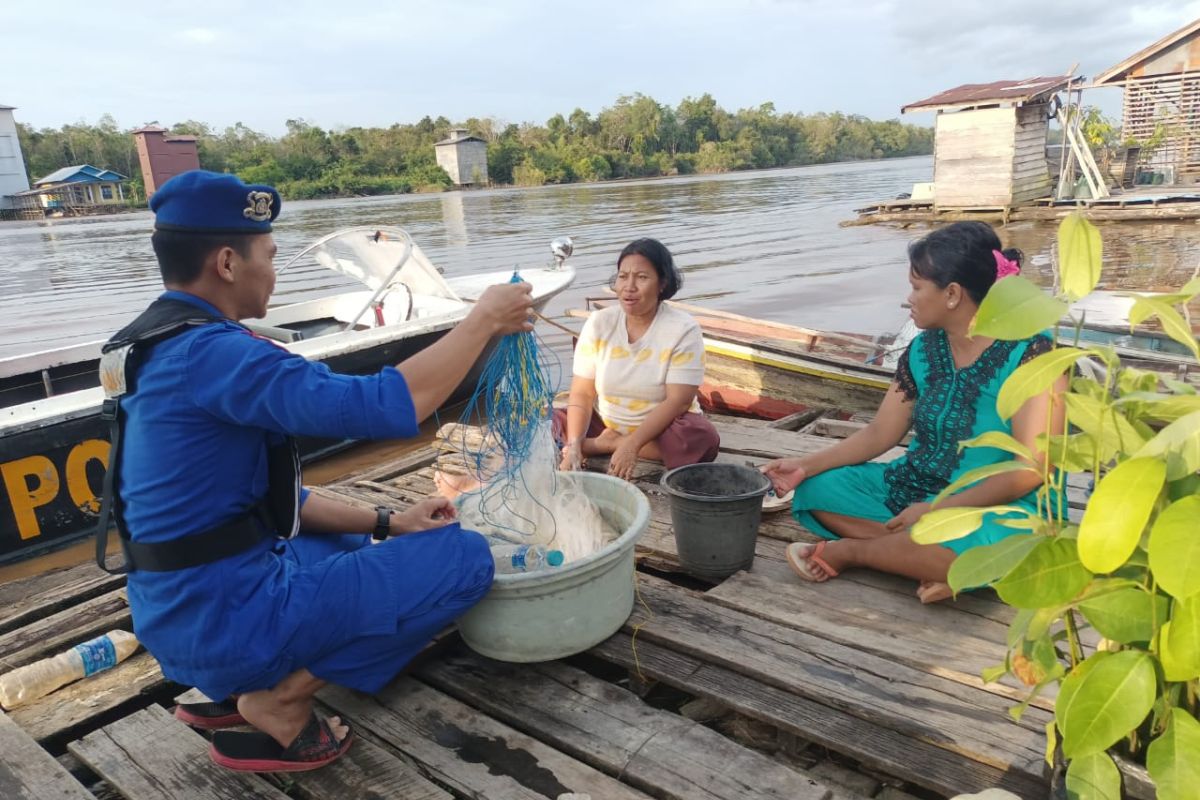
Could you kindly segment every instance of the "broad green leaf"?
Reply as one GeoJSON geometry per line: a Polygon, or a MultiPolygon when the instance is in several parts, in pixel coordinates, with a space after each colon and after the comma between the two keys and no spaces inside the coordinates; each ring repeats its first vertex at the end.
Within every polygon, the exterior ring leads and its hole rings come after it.
{"type": "MultiPolygon", "coordinates": [[[[1091,472],[1097,462],[1096,451],[1097,440],[1089,434],[1082,433],[1063,436],[1053,436],[1048,439],[1043,435],[1038,436],[1038,447],[1047,453],[1051,464],[1068,472],[1091,472]]],[[[1102,449],[1099,456],[1099,463],[1103,464],[1109,461],[1117,451],[1115,434],[1106,441],[1099,442],[1103,448],[1106,443],[1109,447],[1102,449]]]]}
{"type": "Polygon", "coordinates": [[[1200,411],[1200,395],[1183,395],[1140,392],[1136,392],[1123,396],[1113,404],[1121,408],[1136,403],[1141,403],[1141,416],[1169,423],[1189,414],[1200,411]]]}
{"type": "Polygon", "coordinates": [[[1002,664],[987,668],[981,671],[981,680],[985,683],[992,683],[998,680],[1009,671],[1007,665],[1002,664]]]}
{"type": "Polygon", "coordinates": [[[1187,600],[1176,600],[1172,610],[1168,640],[1171,656],[1181,670],[1191,673],[1200,672],[1200,597],[1194,597],[1187,600]]]}
{"type": "Polygon", "coordinates": [[[969,549],[953,561],[948,574],[948,583],[955,592],[988,585],[1002,578],[1023,559],[1038,542],[1038,537],[1020,534],[1007,537],[998,542],[969,549]]]}
{"type": "Polygon", "coordinates": [[[1110,756],[1104,752],[1097,752],[1089,755],[1075,758],[1069,762],[1065,780],[1065,786],[1068,800],[1122,800],[1120,772],[1110,756]]]}
{"type": "Polygon", "coordinates": [[[1026,637],[1031,623],[1036,612],[1031,609],[1017,609],[1007,632],[1007,645],[1010,650],[1016,648],[1026,637]]]}
{"type": "MultiPolygon", "coordinates": [[[[959,450],[970,447],[992,447],[1032,461],[1033,457],[1028,447],[1010,435],[999,431],[987,431],[977,437],[960,442],[959,450]]],[[[1200,410],[1200,400],[1196,405],[1200,410]]]]}
{"type": "Polygon", "coordinates": [[[1200,496],[1191,495],[1173,503],[1158,515],[1151,530],[1148,547],[1150,565],[1156,580],[1162,589],[1177,598],[1187,598],[1200,593],[1200,496]]]}
{"type": "MultiPolygon", "coordinates": [[[[1040,355],[1020,366],[1006,379],[1000,390],[997,401],[997,410],[1002,419],[1010,419],[1021,407],[1029,399],[1050,389],[1056,380],[1061,376],[1082,356],[1090,352],[1070,347],[1054,349],[1040,355]]],[[[1007,279],[1000,284],[1004,284],[1013,279],[1007,279]]]]}
{"type": "Polygon", "coordinates": [[[1180,290],[1180,293],[1186,295],[1190,298],[1193,298],[1200,293],[1200,277],[1189,280],[1180,290]]]}
{"type": "Polygon", "coordinates": [[[1071,393],[1064,396],[1068,411],[1069,422],[1099,440],[1103,448],[1112,442],[1120,452],[1131,453],[1143,446],[1145,440],[1125,417],[1109,404],[1086,396],[1071,393]]]}
{"type": "Polygon", "coordinates": [[[1070,388],[1073,392],[1101,400],[1107,396],[1104,387],[1094,379],[1087,377],[1073,377],[1070,382],[1070,388]]]}
{"type": "Polygon", "coordinates": [[[1093,575],[1080,563],[1076,549],[1076,542],[1058,537],[1053,538],[1043,537],[1024,559],[1004,578],[993,585],[1003,601],[1017,608],[1039,608],[1064,604],[1075,598],[1091,579],[1093,575]]]}
{"type": "Polygon", "coordinates": [[[1168,682],[1184,682],[1200,676],[1200,664],[1194,664],[1185,658],[1176,655],[1171,642],[1171,624],[1168,620],[1160,629],[1160,633],[1158,657],[1163,669],[1164,677],[1168,682]]]}
{"type": "Polygon", "coordinates": [[[1166,388],[1177,394],[1188,395],[1194,395],[1198,393],[1197,387],[1188,382],[1163,376],[1160,379],[1166,388]]]}
{"type": "Polygon", "coordinates": [[[1122,395],[1137,392],[1153,392],[1158,384],[1158,374],[1130,367],[1124,367],[1118,373],[1118,388],[1122,395]]]}
{"type": "Polygon", "coordinates": [[[1124,651],[1116,653],[1095,653],[1083,663],[1096,662],[1088,669],[1076,669],[1063,680],[1054,713],[1063,738],[1063,753],[1070,760],[1105,751],[1140,724],[1151,710],[1156,696],[1156,676],[1151,655],[1138,651],[1124,651]]]}
{"type": "Polygon", "coordinates": [[[1027,471],[1037,474],[1039,471],[1029,464],[1022,461],[1009,459],[975,468],[964,473],[942,490],[932,501],[934,505],[973,484],[999,474],[1005,474],[1010,472],[1027,471]]]}
{"type": "Polygon", "coordinates": [[[1180,479],[1200,469],[1200,410],[1180,418],[1163,429],[1134,454],[1138,457],[1160,458],[1166,454],[1167,468],[1167,479],[1172,480],[1180,479]]]}
{"type": "Polygon", "coordinates": [[[980,306],[969,331],[971,335],[980,335],[1002,340],[1018,340],[1030,337],[1052,327],[1066,314],[1068,307],[1065,302],[1053,298],[1025,277],[1017,275],[996,282],[988,292],[980,306]]]}
{"type": "Polygon", "coordinates": [[[1167,619],[1168,603],[1166,597],[1152,596],[1149,592],[1135,588],[1127,588],[1097,595],[1078,604],[1080,611],[1091,625],[1104,638],[1125,644],[1136,642],[1148,642],[1153,639],[1156,623],[1161,624],[1167,619]]]}
{"type": "Polygon", "coordinates": [[[1172,501],[1180,500],[1187,496],[1195,494],[1200,494],[1200,474],[1191,474],[1179,479],[1168,482],[1168,499],[1172,501]]]}
{"type": "Polygon", "coordinates": [[[1138,298],[1130,309],[1129,316],[1132,328],[1150,316],[1157,316],[1168,336],[1189,348],[1197,359],[1200,359],[1200,345],[1187,322],[1173,305],[1188,296],[1174,296],[1156,297],[1143,295],[1138,298]]]}
{"type": "Polygon", "coordinates": [[[961,538],[975,531],[982,523],[983,516],[993,509],[988,508],[959,507],[944,509],[936,509],[924,515],[912,526],[911,537],[917,544],[936,544],[961,538]]]}
{"type": "Polygon", "coordinates": [[[1150,743],[1146,756],[1147,769],[1156,787],[1158,800],[1195,800],[1200,784],[1200,724],[1182,708],[1176,707],[1171,710],[1170,720],[1164,733],[1150,743]]]}
{"type": "Polygon", "coordinates": [[[1058,247],[1060,283],[1066,296],[1073,301],[1082,298],[1094,290],[1100,278],[1102,258],[1102,243],[1099,230],[1076,211],[1064,218],[1058,227],[1058,247]]]}
{"type": "Polygon", "coordinates": [[[1096,573],[1110,573],[1126,561],[1138,544],[1164,484],[1166,476],[1166,466],[1159,460],[1148,458],[1135,458],[1120,464],[1101,479],[1087,505],[1081,523],[1078,541],[1079,557],[1084,566],[1096,573]]]}
{"type": "Polygon", "coordinates": [[[1058,744],[1058,735],[1057,726],[1054,720],[1050,720],[1045,725],[1045,733],[1046,743],[1044,756],[1047,767],[1054,768],[1054,754],[1058,744]]]}

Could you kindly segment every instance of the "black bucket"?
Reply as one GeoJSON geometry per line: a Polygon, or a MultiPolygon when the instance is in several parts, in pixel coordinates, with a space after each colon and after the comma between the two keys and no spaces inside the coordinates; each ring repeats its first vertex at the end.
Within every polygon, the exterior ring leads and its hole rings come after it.
{"type": "Polygon", "coordinates": [[[670,498],[672,521],[680,563],[688,573],[708,580],[720,580],[740,570],[749,569],[754,559],[756,540],[762,512],[762,499],[770,487],[770,481],[758,470],[741,465],[722,463],[701,463],[676,468],[663,475],[660,483],[670,498]]]}

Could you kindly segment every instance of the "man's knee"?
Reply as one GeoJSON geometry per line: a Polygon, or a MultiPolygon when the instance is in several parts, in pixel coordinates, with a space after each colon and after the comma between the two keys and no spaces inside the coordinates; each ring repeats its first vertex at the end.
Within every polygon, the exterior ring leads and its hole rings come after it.
{"type": "Polygon", "coordinates": [[[469,599],[481,599],[491,586],[494,578],[494,562],[488,541],[484,536],[474,531],[463,530],[461,547],[462,555],[463,595],[469,599]]]}

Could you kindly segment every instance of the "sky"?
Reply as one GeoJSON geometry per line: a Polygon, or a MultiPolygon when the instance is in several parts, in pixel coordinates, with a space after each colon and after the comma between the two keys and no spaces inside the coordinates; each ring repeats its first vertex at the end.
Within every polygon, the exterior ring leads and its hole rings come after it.
{"type": "MultiPolygon", "coordinates": [[[[0,35],[6,68],[0,76],[0,103],[17,107],[16,119],[40,129],[112,115],[121,127],[196,119],[220,129],[238,122],[277,136],[291,118],[330,129],[415,122],[427,115],[459,122],[471,116],[537,124],[578,107],[594,114],[623,95],[640,92],[668,105],[709,92],[727,111],[773,102],[777,111],[857,113],[876,119],[897,118],[901,106],[960,84],[1062,74],[1078,61],[1078,72],[1091,77],[1200,16],[1200,0],[609,0],[579,4],[570,0],[453,0],[345,2],[326,0],[208,0],[204,2],[59,0],[48,2],[8,1],[0,11],[0,35]]],[[[1116,117],[1120,112],[1120,90],[1106,89],[1086,99],[1116,117]]],[[[933,118],[918,113],[907,120],[928,126],[933,118]]]]}

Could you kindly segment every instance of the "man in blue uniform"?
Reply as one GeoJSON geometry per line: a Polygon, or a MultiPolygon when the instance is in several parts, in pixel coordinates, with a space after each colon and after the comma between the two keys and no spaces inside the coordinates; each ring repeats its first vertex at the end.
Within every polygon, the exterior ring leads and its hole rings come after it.
{"type": "Polygon", "coordinates": [[[348,748],[352,733],[339,719],[317,720],[311,697],[325,681],[376,692],[438,631],[483,597],[492,581],[492,561],[485,539],[452,523],[453,509],[444,500],[427,500],[400,514],[359,509],[298,490],[299,469],[290,437],[389,438],[411,436],[457,385],[493,336],[531,329],[529,285],[513,284],[488,288],[465,320],[441,340],[397,366],[361,378],[339,375],[253,334],[236,320],[263,317],[275,283],[271,224],[280,211],[280,195],[269,186],[248,186],[234,176],[194,170],[171,179],[154,195],[155,229],[152,241],[167,292],[106,345],[101,371],[114,433],[115,500],[107,500],[117,521],[129,567],[128,594],[136,633],[173,681],[196,686],[217,703],[182,706],[178,715],[197,726],[214,728],[250,723],[259,733],[217,732],[211,757],[233,770],[308,770],[333,761],[348,748]],[[385,541],[371,545],[369,536],[343,533],[374,530],[385,541]]]}

